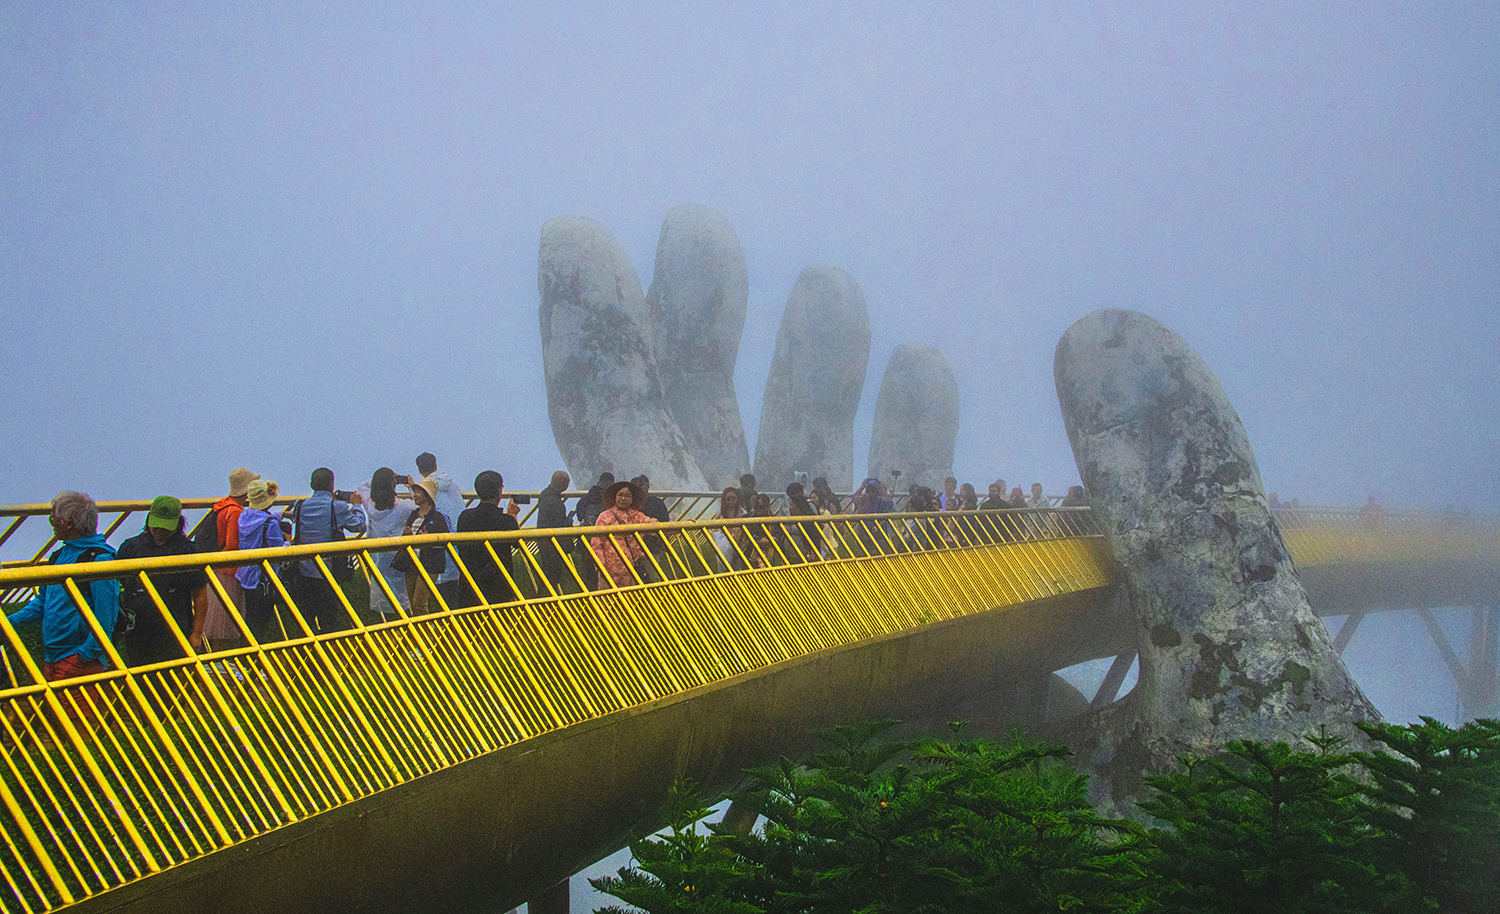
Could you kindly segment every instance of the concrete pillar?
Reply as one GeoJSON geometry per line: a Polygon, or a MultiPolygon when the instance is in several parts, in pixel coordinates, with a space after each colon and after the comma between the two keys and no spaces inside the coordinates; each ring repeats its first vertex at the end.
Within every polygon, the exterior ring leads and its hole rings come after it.
{"type": "Polygon", "coordinates": [[[759,813],[740,801],[732,801],[720,824],[731,830],[734,834],[744,836],[750,833],[759,817],[759,813]]]}

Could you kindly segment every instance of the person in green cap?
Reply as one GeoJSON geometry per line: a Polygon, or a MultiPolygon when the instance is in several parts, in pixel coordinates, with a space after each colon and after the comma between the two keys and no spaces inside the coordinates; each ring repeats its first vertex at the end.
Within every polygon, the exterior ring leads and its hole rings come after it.
{"type": "MultiPolygon", "coordinates": [[[[122,580],[121,611],[115,634],[122,635],[128,661],[133,666],[152,664],[186,656],[177,637],[160,609],[145,590],[137,575],[122,580]]],[[[118,560],[196,554],[199,550],[185,532],[180,499],[163,494],[153,500],[142,532],[122,543],[117,552],[118,560]]],[[[173,622],[194,650],[201,650],[207,606],[207,579],[204,571],[200,569],[170,574],[147,572],[173,622]]]]}

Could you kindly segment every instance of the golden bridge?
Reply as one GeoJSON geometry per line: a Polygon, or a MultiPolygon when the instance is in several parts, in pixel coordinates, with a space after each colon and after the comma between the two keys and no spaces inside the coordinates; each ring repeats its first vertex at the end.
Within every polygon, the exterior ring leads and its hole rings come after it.
{"type": "MultiPolygon", "coordinates": [[[[61,566],[43,564],[50,542],[3,565],[0,598],[11,612],[40,586],[63,586],[110,655],[108,673],[45,683],[29,642],[0,615],[12,686],[0,692],[0,907],[7,911],[497,911],[536,897],[647,828],[670,782],[687,775],[712,792],[733,786],[745,768],[802,750],[808,727],[880,715],[939,722],[950,708],[992,695],[997,683],[1038,678],[1087,659],[1116,658],[1093,705],[1111,702],[1134,656],[1133,626],[1116,599],[1113,559],[1087,508],[708,521],[711,496],[665,493],[679,524],[417,537],[61,566]],[[519,543],[506,576],[517,599],[460,610],[438,600],[439,612],[377,623],[363,610],[371,587],[397,605],[394,582],[375,572],[374,553],[410,548],[417,572],[437,592],[414,550],[440,543],[471,585],[458,543],[519,543]],[[245,644],[192,651],[152,582],[169,573],[196,572],[233,608],[214,570],[252,563],[271,575],[283,605],[281,638],[259,641],[231,607],[245,644]],[[131,668],[96,621],[80,586],[96,578],[139,579],[186,654],[185,659],[131,668]],[[580,535],[633,541],[650,561],[631,586],[588,589],[570,561],[566,586],[553,587],[535,557],[554,537],[580,535]],[[324,635],[310,632],[277,568],[291,557],[311,558],[334,588],[354,628],[324,635]],[[355,555],[366,573],[340,586],[328,562],[355,555]]],[[[1387,513],[1377,521],[1350,512],[1300,511],[1277,515],[1315,610],[1347,617],[1334,642],[1341,650],[1367,612],[1473,605],[1476,647],[1465,662],[1433,620],[1428,624],[1468,702],[1495,704],[1496,595],[1500,590],[1500,527],[1492,519],[1387,513]]],[[[2,546],[48,505],[0,506],[2,546]]],[[[111,534],[150,503],[100,502],[111,534]]]]}

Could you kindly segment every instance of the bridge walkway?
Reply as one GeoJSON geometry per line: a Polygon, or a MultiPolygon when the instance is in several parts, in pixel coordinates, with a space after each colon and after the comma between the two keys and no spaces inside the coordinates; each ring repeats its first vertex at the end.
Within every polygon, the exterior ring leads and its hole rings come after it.
{"type": "MultiPolygon", "coordinates": [[[[910,517],[824,517],[816,522],[771,519],[606,529],[618,549],[628,537],[651,558],[645,581],[601,591],[586,590],[570,562],[574,586],[560,592],[547,583],[531,549],[516,549],[517,562],[544,591],[511,577],[518,600],[461,610],[444,604],[432,615],[368,625],[328,570],[333,557],[355,555],[371,570],[373,552],[441,545],[471,585],[475,582],[455,547],[468,542],[547,544],[556,534],[531,530],[513,534],[456,534],[70,566],[33,565],[0,571],[0,588],[12,593],[61,585],[109,653],[111,670],[99,675],[49,683],[16,628],[0,617],[0,634],[16,666],[16,685],[0,693],[0,866],[6,911],[46,912],[93,899],[100,911],[150,896],[152,880],[304,822],[507,748],[827,651],[1109,585],[1109,555],[1086,509],[910,517]],[[153,578],[194,570],[232,607],[214,570],[252,562],[275,580],[288,637],[263,642],[232,609],[246,644],[194,654],[162,606],[153,578]],[[90,579],[139,578],[188,656],[166,663],[131,668],[100,628],[83,595],[90,579]],[[297,557],[314,559],[335,588],[354,628],[346,632],[313,634],[277,566],[297,557]],[[665,532],[667,552],[652,554],[644,535],[665,532]]],[[[396,583],[375,574],[371,584],[393,597],[396,583]]]]}

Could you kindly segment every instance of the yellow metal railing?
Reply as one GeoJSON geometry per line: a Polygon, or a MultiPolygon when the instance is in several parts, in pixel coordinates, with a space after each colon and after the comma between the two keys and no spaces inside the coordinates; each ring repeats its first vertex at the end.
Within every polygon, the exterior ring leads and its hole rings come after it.
{"type": "Polygon", "coordinates": [[[1386,512],[1374,515],[1333,509],[1282,509],[1275,513],[1286,545],[1298,567],[1332,564],[1402,563],[1481,559],[1500,560],[1500,525],[1494,518],[1445,513],[1386,512]]]}
{"type": "Polygon", "coordinates": [[[631,584],[599,590],[555,533],[459,534],[0,571],[0,588],[61,587],[108,652],[109,672],[49,683],[13,625],[0,617],[0,634],[15,665],[16,684],[0,695],[0,867],[5,911],[50,911],[490,751],[659,698],[838,646],[1108,583],[1109,553],[1085,510],[1038,510],[940,515],[774,519],[634,527],[574,528],[565,535],[643,558],[628,568],[631,584]],[[457,546],[520,543],[503,575],[518,599],[460,610],[435,593],[436,613],[375,623],[328,571],[330,558],[353,554],[394,608],[397,583],[378,574],[374,553],[406,548],[424,585],[437,591],[419,559],[419,547],[441,545],[471,587],[477,585],[457,546]],[[101,629],[83,594],[99,578],[139,580],[183,652],[179,660],[131,668],[101,629]],[[163,602],[154,580],[189,571],[200,573],[234,618],[244,644],[195,653],[163,602]],[[281,625],[273,638],[250,630],[214,570],[255,562],[275,583],[281,625]],[[353,626],[348,631],[313,634],[278,563],[312,557],[353,626]],[[564,576],[555,587],[536,557],[557,542],[564,576]]]}

